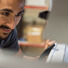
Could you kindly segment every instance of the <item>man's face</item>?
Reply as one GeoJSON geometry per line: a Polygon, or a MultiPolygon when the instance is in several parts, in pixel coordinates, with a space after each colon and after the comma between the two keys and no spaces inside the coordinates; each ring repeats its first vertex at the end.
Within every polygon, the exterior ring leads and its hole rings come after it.
{"type": "Polygon", "coordinates": [[[24,1],[25,0],[0,0],[0,38],[3,39],[7,37],[8,37],[8,36],[10,33],[16,26],[19,22],[21,18],[21,14],[23,13],[24,1]]]}

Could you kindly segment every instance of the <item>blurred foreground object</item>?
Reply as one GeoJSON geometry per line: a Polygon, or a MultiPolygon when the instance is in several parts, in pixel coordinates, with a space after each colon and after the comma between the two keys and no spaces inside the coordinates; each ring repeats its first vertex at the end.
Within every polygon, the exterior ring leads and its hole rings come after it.
{"type": "Polygon", "coordinates": [[[22,59],[16,57],[12,58],[14,57],[1,56],[0,57],[0,68],[68,68],[68,64],[46,64],[45,62],[37,61],[33,61],[29,60],[31,61],[22,59]]]}

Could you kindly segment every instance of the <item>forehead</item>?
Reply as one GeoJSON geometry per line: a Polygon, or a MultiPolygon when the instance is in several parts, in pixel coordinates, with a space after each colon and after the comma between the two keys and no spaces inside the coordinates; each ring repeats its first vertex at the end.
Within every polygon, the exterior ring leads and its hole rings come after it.
{"type": "Polygon", "coordinates": [[[15,10],[22,10],[24,6],[24,0],[0,0],[0,9],[6,9],[4,8],[15,10]]]}

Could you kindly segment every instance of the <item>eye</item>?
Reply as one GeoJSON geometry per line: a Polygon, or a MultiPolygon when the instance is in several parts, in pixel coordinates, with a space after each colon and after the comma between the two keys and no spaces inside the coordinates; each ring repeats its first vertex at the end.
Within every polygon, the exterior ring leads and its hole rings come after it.
{"type": "Polygon", "coordinates": [[[18,14],[14,16],[18,17],[21,16],[23,13],[24,12],[20,13],[18,13],[18,14]]]}
{"type": "Polygon", "coordinates": [[[9,16],[11,14],[8,12],[2,12],[2,15],[9,16]]]}

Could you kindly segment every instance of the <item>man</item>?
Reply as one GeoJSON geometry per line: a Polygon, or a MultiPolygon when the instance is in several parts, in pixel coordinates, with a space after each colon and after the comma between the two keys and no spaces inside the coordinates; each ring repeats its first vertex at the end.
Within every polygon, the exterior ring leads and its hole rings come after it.
{"type": "Polygon", "coordinates": [[[18,41],[17,36],[16,28],[15,28],[18,24],[21,18],[21,14],[23,13],[24,5],[24,0],[0,0],[0,48],[8,48],[6,49],[12,50],[19,51],[18,41]]]}
{"type": "Polygon", "coordinates": [[[17,36],[16,26],[17,26],[21,18],[21,14],[23,13],[24,5],[24,0],[0,0],[0,48],[4,49],[2,48],[6,49],[6,48],[10,50],[19,51],[18,41],[17,36]]]}

